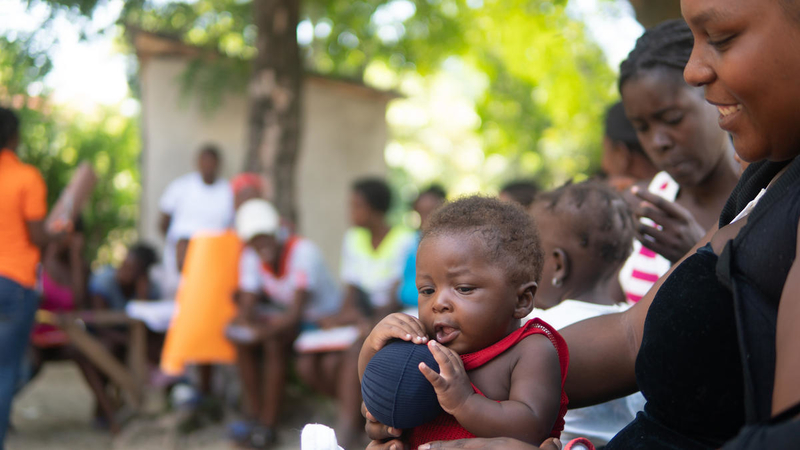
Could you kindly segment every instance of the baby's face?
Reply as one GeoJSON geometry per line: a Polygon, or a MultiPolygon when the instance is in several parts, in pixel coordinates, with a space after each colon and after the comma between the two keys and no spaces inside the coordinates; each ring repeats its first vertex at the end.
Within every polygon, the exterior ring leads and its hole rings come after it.
{"type": "Polygon", "coordinates": [[[494,344],[517,328],[518,320],[514,316],[518,298],[518,287],[511,283],[502,266],[491,259],[485,246],[477,237],[466,234],[433,236],[423,239],[418,249],[416,282],[418,290],[419,315],[429,337],[461,354],[474,352],[494,344]]]}

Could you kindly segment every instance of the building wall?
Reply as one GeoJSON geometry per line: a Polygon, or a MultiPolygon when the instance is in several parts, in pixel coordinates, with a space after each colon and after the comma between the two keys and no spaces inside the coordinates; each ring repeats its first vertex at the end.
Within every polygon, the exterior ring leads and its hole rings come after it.
{"type": "MultiPolygon", "coordinates": [[[[385,112],[388,96],[360,86],[311,76],[306,82],[303,106],[303,130],[297,180],[299,231],[320,246],[331,270],[338,274],[341,239],[348,225],[349,186],[355,178],[365,175],[384,175],[386,170],[383,152],[387,137],[385,112]]],[[[158,218],[158,200],[170,181],[195,169],[196,151],[205,142],[215,142],[223,152],[223,174],[227,179],[241,171],[245,155],[247,102],[244,97],[229,95],[214,113],[203,112],[194,100],[182,98],[179,78],[187,62],[177,58],[148,58],[140,63],[143,146],[141,166],[142,186],[140,234],[147,241],[160,246],[163,242],[157,228],[158,218]]]]}

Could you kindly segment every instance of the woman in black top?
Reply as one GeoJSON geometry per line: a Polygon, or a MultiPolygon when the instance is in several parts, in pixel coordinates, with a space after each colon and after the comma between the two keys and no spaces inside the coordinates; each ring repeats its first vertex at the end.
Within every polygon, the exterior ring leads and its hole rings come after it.
{"type": "MultiPolygon", "coordinates": [[[[624,313],[593,318],[563,329],[562,333],[570,347],[570,367],[566,387],[572,407],[585,406],[626,395],[641,387],[650,402],[645,413],[617,436],[607,448],[641,449],[713,449],[797,448],[800,442],[800,320],[800,250],[797,237],[800,218],[800,87],[800,0],[682,0],[682,10],[694,37],[694,49],[684,73],[689,84],[704,87],[705,100],[718,108],[720,126],[731,134],[739,157],[752,163],[728,200],[718,223],[640,302],[624,313]]],[[[507,439],[435,444],[431,448],[533,448],[507,439]]],[[[375,439],[399,435],[373,422],[367,428],[375,439]]],[[[370,448],[402,448],[400,440],[375,441],[370,448]]]]}

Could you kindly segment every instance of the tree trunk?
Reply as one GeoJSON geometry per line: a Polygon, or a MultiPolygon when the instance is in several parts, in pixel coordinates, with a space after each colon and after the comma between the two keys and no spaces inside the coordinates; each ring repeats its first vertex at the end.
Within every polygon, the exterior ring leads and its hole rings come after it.
{"type": "Polygon", "coordinates": [[[296,34],[299,17],[300,0],[253,0],[253,10],[254,22],[258,30],[256,46],[258,54],[254,61],[253,73],[248,92],[249,98],[249,126],[248,149],[244,170],[263,173],[271,185],[272,199],[281,216],[296,221],[295,188],[295,171],[299,148],[303,70],[296,34]]]}
{"type": "Polygon", "coordinates": [[[636,13],[637,20],[646,28],[650,28],[659,23],[667,20],[681,18],[680,4],[680,0],[629,0],[636,13]]]}

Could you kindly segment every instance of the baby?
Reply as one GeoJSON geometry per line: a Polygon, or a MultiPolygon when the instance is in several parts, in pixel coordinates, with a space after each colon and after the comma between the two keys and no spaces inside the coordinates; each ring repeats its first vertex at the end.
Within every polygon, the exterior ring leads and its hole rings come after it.
{"type": "MultiPolygon", "coordinates": [[[[617,273],[631,253],[634,225],[630,208],[623,197],[604,184],[596,181],[585,181],[580,183],[568,183],[554,190],[540,194],[529,208],[529,212],[534,218],[541,233],[541,246],[545,254],[542,273],[542,281],[536,299],[536,308],[549,310],[565,301],[579,301],[591,311],[602,311],[587,304],[614,306],[607,312],[619,312],[617,297],[621,300],[624,296],[611,294],[620,291],[617,273]]],[[[547,322],[557,328],[564,327],[565,323],[556,323],[548,317],[547,322]]],[[[581,314],[572,321],[581,320],[591,316],[581,314]]]]}
{"type": "Polygon", "coordinates": [[[521,327],[521,320],[531,312],[543,261],[537,230],[531,218],[519,206],[490,198],[475,196],[454,201],[436,211],[422,232],[417,258],[417,277],[419,319],[400,313],[390,315],[378,323],[366,340],[359,359],[360,378],[369,360],[390,340],[399,339],[427,345],[439,365],[439,373],[421,363],[418,368],[433,386],[444,412],[434,421],[406,431],[403,437],[414,449],[427,442],[477,437],[510,437],[537,445],[550,436],[558,437],[562,428],[567,402],[563,389],[568,360],[567,347],[560,335],[550,326],[538,319],[533,319],[521,327]]]}

